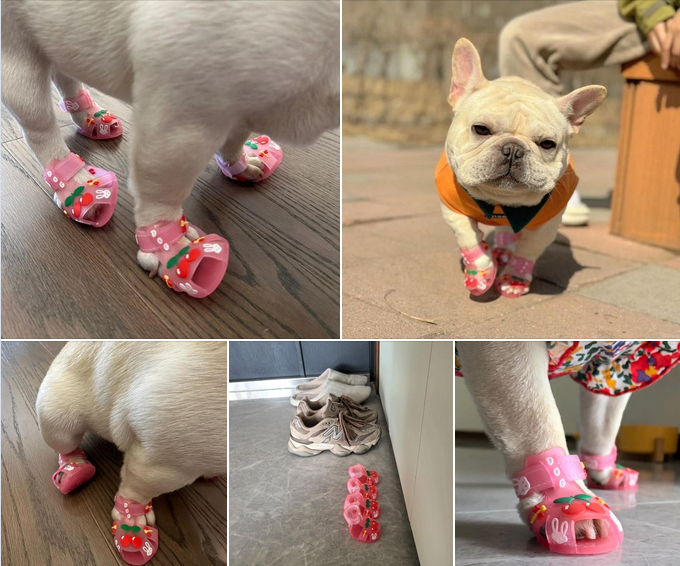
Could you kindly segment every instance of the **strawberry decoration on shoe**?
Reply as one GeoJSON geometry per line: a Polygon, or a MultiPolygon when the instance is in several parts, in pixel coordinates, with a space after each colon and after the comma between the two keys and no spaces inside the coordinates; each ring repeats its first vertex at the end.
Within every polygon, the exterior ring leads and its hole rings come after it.
{"type": "Polygon", "coordinates": [[[279,166],[283,158],[283,153],[281,147],[269,137],[265,135],[261,135],[246,141],[243,147],[243,154],[239,159],[232,163],[228,163],[222,160],[219,155],[215,156],[216,162],[224,174],[231,179],[241,181],[259,182],[269,177],[279,166]],[[251,179],[245,176],[244,173],[248,166],[247,156],[260,158],[259,159],[263,166],[263,175],[257,179],[251,179]]]}
{"type": "Polygon", "coordinates": [[[372,500],[364,497],[359,491],[354,493],[351,493],[346,496],[344,505],[344,509],[352,505],[358,506],[366,518],[378,519],[381,514],[380,504],[376,500],[372,500]]]}
{"type": "Polygon", "coordinates": [[[381,527],[378,522],[370,518],[365,517],[360,508],[355,505],[350,505],[344,509],[343,514],[349,526],[350,535],[357,541],[369,543],[377,541],[381,536],[381,527]]]}
{"type": "Polygon", "coordinates": [[[139,525],[139,518],[147,514],[152,507],[150,502],[145,505],[116,494],[114,501],[114,507],[120,513],[121,519],[112,523],[112,533],[114,537],[114,544],[124,561],[135,566],[145,564],[154,556],[158,549],[159,539],[158,529],[149,525],[139,525]]]}
{"type": "Polygon", "coordinates": [[[519,298],[529,292],[532,279],[532,274],[534,266],[534,262],[517,256],[513,256],[503,273],[497,281],[496,286],[499,293],[505,297],[510,298],[519,298]]]}
{"type": "Polygon", "coordinates": [[[140,228],[136,232],[136,240],[141,251],[155,254],[160,263],[159,274],[168,287],[178,292],[183,292],[195,298],[202,298],[207,296],[219,286],[227,269],[229,256],[229,244],[223,237],[214,234],[202,235],[188,244],[179,246],[188,226],[187,220],[183,216],[178,221],[164,222],[140,228]]]}
{"type": "Polygon", "coordinates": [[[77,154],[71,153],[63,159],[50,162],[42,175],[44,179],[55,192],[54,199],[68,217],[78,222],[96,227],[102,227],[111,219],[116,205],[118,190],[117,178],[114,173],[88,165],[77,154]],[[76,182],[74,176],[87,167],[88,173],[93,176],[83,185],[76,182]],[[88,214],[94,206],[92,213],[88,214]]]}
{"type": "Polygon", "coordinates": [[[59,104],[62,111],[70,113],[87,111],[87,115],[82,125],[78,128],[78,132],[88,138],[102,140],[115,138],[120,136],[123,132],[122,124],[118,118],[107,110],[102,108],[94,102],[87,90],[81,88],[76,97],[62,100],[59,104]]]}
{"type": "Polygon", "coordinates": [[[378,498],[378,491],[376,487],[372,485],[366,483],[362,483],[358,478],[353,477],[348,480],[347,484],[348,492],[351,493],[361,493],[363,497],[369,499],[374,500],[378,498]]]}
{"type": "Polygon", "coordinates": [[[478,245],[469,249],[460,249],[463,258],[465,278],[464,282],[467,290],[474,296],[480,296],[487,292],[491,287],[496,277],[497,267],[493,256],[489,251],[489,246],[483,241],[478,245]],[[491,262],[491,266],[487,268],[481,269],[477,267],[476,263],[483,255],[491,262]]]}
{"type": "Polygon", "coordinates": [[[348,471],[350,477],[355,478],[362,484],[377,485],[380,480],[378,473],[374,471],[367,470],[360,464],[356,464],[350,467],[348,471]]]}

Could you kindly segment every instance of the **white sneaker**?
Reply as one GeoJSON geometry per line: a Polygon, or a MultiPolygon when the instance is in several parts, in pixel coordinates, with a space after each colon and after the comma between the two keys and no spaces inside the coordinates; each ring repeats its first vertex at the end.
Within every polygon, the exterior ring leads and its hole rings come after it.
{"type": "Polygon", "coordinates": [[[357,403],[362,404],[370,395],[371,391],[371,387],[366,385],[354,385],[333,380],[329,378],[321,388],[311,391],[296,392],[290,399],[291,404],[297,407],[301,400],[307,397],[312,401],[317,401],[326,395],[332,394],[338,397],[345,395],[357,403]]]}
{"type": "Polygon", "coordinates": [[[368,382],[368,376],[362,375],[350,375],[342,373],[329,368],[319,376],[309,382],[303,384],[296,387],[296,392],[310,392],[322,388],[325,383],[329,380],[335,381],[352,385],[366,385],[368,382]]]}
{"type": "Polygon", "coordinates": [[[588,206],[582,202],[579,192],[575,190],[567,205],[561,220],[562,224],[566,226],[580,226],[587,225],[590,217],[590,210],[588,206]]]}

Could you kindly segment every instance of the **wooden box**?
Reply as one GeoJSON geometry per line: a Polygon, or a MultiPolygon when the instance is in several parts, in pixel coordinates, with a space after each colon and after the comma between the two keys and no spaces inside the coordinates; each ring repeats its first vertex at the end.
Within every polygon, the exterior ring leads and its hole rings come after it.
{"type": "Polygon", "coordinates": [[[680,251],[680,73],[672,70],[661,70],[659,57],[649,55],[622,66],[622,74],[625,79],[616,181],[612,199],[611,233],[633,240],[680,251]]]}

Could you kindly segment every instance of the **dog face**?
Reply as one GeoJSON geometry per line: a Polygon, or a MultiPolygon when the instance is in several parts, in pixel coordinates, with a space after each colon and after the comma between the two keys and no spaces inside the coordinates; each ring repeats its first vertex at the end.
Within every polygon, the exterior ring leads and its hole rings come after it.
{"type": "Polygon", "coordinates": [[[474,46],[466,39],[460,39],[455,45],[452,61],[453,76],[448,101],[454,109],[454,116],[446,141],[447,158],[459,182],[474,197],[492,204],[515,206],[531,206],[539,203],[545,194],[553,190],[568,165],[568,141],[571,135],[577,132],[583,122],[602,102],[606,96],[606,88],[596,85],[582,87],[561,98],[554,98],[524,79],[513,77],[487,81],[483,75],[480,58],[474,46]]]}

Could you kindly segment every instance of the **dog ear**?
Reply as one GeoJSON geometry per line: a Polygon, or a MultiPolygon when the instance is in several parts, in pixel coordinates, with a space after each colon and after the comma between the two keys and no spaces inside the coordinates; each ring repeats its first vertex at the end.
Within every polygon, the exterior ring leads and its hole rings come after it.
{"type": "Polygon", "coordinates": [[[597,109],[607,96],[607,90],[604,86],[596,85],[591,85],[577,89],[566,95],[556,100],[558,107],[568,120],[574,133],[578,132],[580,127],[588,116],[597,109]]]}
{"type": "Polygon", "coordinates": [[[448,102],[453,108],[461,97],[476,90],[486,82],[482,69],[479,55],[473,44],[465,38],[461,38],[457,42],[454,47],[452,58],[452,78],[448,102]]]}

